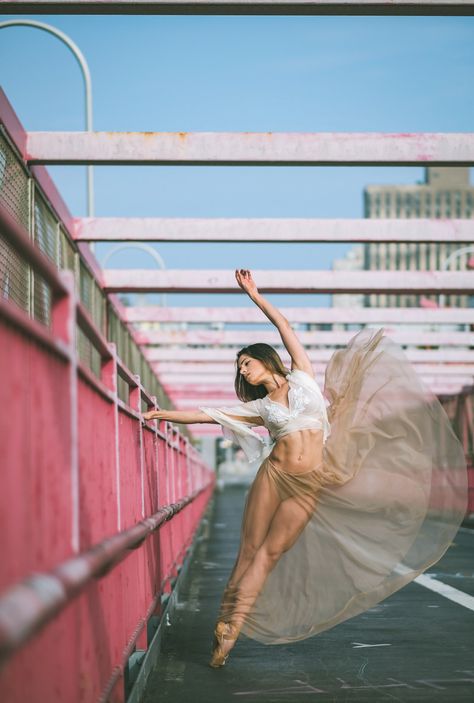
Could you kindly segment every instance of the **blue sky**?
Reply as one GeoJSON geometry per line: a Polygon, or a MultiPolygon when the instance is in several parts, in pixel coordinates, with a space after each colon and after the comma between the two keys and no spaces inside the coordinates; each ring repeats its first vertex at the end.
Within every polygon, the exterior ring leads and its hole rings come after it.
{"type": "MultiPolygon", "coordinates": [[[[165,17],[33,16],[29,17],[53,25],[68,34],[84,52],[92,73],[95,129],[117,131],[472,131],[474,122],[474,18],[408,17],[165,17]]],[[[97,216],[270,217],[362,217],[362,189],[369,183],[412,183],[423,179],[422,168],[307,168],[97,167],[94,172],[97,216]]],[[[72,56],[58,40],[36,29],[14,28],[0,31],[0,59],[2,86],[27,130],[83,130],[83,80],[72,56]]],[[[168,268],[217,268],[284,269],[330,268],[332,260],[346,252],[350,245],[312,244],[183,244],[155,244],[168,268]]],[[[74,216],[86,214],[84,167],[52,167],[51,172],[74,216]]],[[[168,295],[168,305],[248,304],[244,296],[168,295]]],[[[146,254],[129,250],[110,259],[110,266],[154,266],[146,254]]],[[[274,296],[269,296],[277,305],[328,304],[328,296],[274,296]]],[[[107,249],[102,244],[96,249],[99,260],[107,249]]]]}

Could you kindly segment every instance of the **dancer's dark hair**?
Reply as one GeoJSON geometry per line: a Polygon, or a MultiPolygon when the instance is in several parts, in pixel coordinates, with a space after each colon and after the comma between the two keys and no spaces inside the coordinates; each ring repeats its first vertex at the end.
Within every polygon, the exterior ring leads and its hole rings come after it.
{"type": "Polygon", "coordinates": [[[236,361],[236,375],[234,385],[237,397],[244,402],[265,397],[268,393],[266,387],[262,384],[256,386],[247,382],[240,372],[239,367],[239,359],[244,354],[262,362],[267,369],[272,373],[284,376],[291,372],[284,365],[278,353],[272,346],[265,343],[255,343],[241,349],[237,352],[236,361]]]}

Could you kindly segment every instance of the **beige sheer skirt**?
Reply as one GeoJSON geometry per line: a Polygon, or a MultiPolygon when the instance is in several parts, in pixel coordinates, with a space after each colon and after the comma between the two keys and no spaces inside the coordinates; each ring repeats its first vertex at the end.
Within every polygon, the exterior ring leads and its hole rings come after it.
{"type": "MultiPolygon", "coordinates": [[[[347,347],[334,353],[326,370],[325,385],[331,433],[323,448],[323,461],[316,470],[300,475],[278,469],[267,457],[260,467],[255,480],[262,480],[262,472],[282,501],[295,508],[295,519],[306,511],[305,525],[293,545],[281,555],[256,593],[248,594],[228,583],[218,616],[229,621],[250,595],[253,604],[246,616],[240,632],[265,644],[293,642],[315,635],[365,611],[407,584],[441,557],[453,540],[467,508],[467,470],[462,448],[439,401],[424,385],[400,347],[383,335],[383,330],[363,330],[352,338],[347,347]]],[[[248,493],[242,523],[241,540],[248,531],[248,519],[258,520],[258,510],[248,515],[248,493]]]]}

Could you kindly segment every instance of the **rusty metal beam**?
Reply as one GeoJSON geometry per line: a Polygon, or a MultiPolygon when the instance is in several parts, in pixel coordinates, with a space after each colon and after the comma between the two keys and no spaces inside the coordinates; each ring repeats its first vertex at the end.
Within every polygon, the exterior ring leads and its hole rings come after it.
{"type": "MultiPolygon", "coordinates": [[[[251,331],[245,330],[231,331],[209,330],[169,330],[139,332],[135,335],[137,343],[141,345],[170,345],[177,344],[194,345],[207,344],[214,345],[241,346],[260,342],[278,346],[282,345],[281,337],[276,330],[263,330],[251,331]]],[[[399,344],[410,345],[417,347],[428,346],[474,346],[474,333],[468,332],[434,332],[402,331],[386,329],[386,335],[399,344]]],[[[345,346],[354,335],[354,331],[299,331],[298,336],[302,343],[309,346],[345,346]]]]}
{"type": "MultiPolygon", "coordinates": [[[[177,377],[169,381],[168,385],[164,384],[166,389],[173,401],[178,406],[182,399],[203,398],[212,398],[210,397],[229,399],[235,399],[235,392],[233,388],[233,380],[225,377],[218,377],[221,379],[220,383],[214,381],[212,374],[209,376],[195,377],[195,382],[177,384],[177,377]]],[[[474,375],[431,375],[418,373],[418,375],[426,385],[456,384],[461,386],[474,383],[474,375]]],[[[316,374],[316,379],[321,388],[324,384],[324,375],[316,374]]]]}
{"type": "MultiPolygon", "coordinates": [[[[180,360],[214,362],[234,362],[236,358],[236,350],[231,348],[208,348],[200,347],[196,348],[163,346],[165,347],[143,347],[142,350],[148,361],[175,361],[180,360]]],[[[467,350],[451,348],[435,349],[409,349],[403,351],[411,362],[445,364],[474,363],[474,350],[467,350]]],[[[327,363],[335,351],[331,349],[311,349],[307,350],[312,363],[327,363]]],[[[286,350],[281,350],[280,355],[283,361],[289,368],[290,360],[286,350]]]]}
{"type": "MultiPolygon", "coordinates": [[[[229,383],[233,384],[235,375],[234,368],[229,362],[219,361],[206,363],[179,361],[162,361],[153,363],[153,368],[159,377],[161,383],[172,384],[173,390],[196,383],[202,385],[204,376],[207,384],[216,385],[229,383]]],[[[414,362],[413,366],[420,375],[428,374],[433,376],[474,376],[474,364],[434,364],[414,362]]],[[[323,376],[326,368],[326,364],[317,362],[311,365],[316,375],[323,376]]]]}
{"type": "Polygon", "coordinates": [[[112,164],[232,166],[275,165],[295,166],[352,165],[437,165],[468,166],[474,163],[474,133],[293,133],[169,132],[140,133],[136,132],[30,132],[27,136],[27,161],[32,164],[112,164]]]}
{"type": "Polygon", "coordinates": [[[2,4],[3,13],[68,14],[97,14],[198,15],[273,15],[294,16],[329,15],[432,15],[460,16],[473,14],[473,0],[394,0],[390,2],[373,0],[171,0],[5,0],[2,4]]]}
{"type": "MultiPolygon", "coordinates": [[[[219,405],[234,405],[237,401],[235,393],[230,392],[225,396],[217,396],[213,393],[198,395],[191,397],[176,397],[172,399],[178,410],[191,410],[200,406],[198,405],[208,405],[211,407],[219,407],[219,405]]],[[[448,383],[442,382],[431,383],[423,378],[423,382],[433,393],[447,395],[460,393],[465,386],[472,385],[472,379],[467,383],[459,382],[448,383]]]]}
{"type": "Polygon", "coordinates": [[[462,219],[372,219],[234,218],[104,218],[78,218],[74,220],[75,239],[81,241],[145,241],[198,242],[242,241],[249,242],[440,242],[470,243],[474,241],[474,220],[462,219]]]}
{"type": "MultiPolygon", "coordinates": [[[[280,312],[292,323],[313,324],[409,323],[420,324],[467,324],[474,325],[474,308],[370,308],[353,306],[345,308],[323,307],[311,307],[280,308],[280,312]]],[[[178,322],[201,323],[209,323],[213,322],[262,324],[266,321],[261,311],[254,306],[248,307],[164,307],[154,305],[136,307],[132,306],[124,308],[124,319],[129,322],[152,322],[173,323],[178,322]]]]}
{"type": "MultiPolygon", "coordinates": [[[[410,271],[397,272],[389,271],[338,271],[316,270],[259,270],[252,273],[261,293],[369,293],[373,292],[438,294],[443,293],[465,294],[474,292],[474,272],[410,271]]],[[[103,272],[104,287],[109,292],[135,292],[230,293],[243,294],[236,281],[234,272],[229,270],[196,270],[174,269],[156,271],[148,269],[110,269],[103,272]]]]}

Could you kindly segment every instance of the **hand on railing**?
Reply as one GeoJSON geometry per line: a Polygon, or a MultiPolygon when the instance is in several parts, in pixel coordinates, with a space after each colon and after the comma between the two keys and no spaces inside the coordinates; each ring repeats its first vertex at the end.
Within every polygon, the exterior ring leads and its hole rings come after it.
{"type": "Polygon", "coordinates": [[[145,421],[156,419],[164,419],[163,416],[163,411],[157,410],[152,410],[142,414],[142,419],[145,421]]]}

